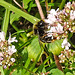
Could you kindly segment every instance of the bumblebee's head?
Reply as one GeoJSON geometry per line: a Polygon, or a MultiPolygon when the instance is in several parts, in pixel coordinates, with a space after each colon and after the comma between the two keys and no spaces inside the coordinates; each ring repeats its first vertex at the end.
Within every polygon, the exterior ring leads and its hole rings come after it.
{"type": "Polygon", "coordinates": [[[41,36],[45,33],[44,32],[47,28],[46,29],[47,24],[43,21],[45,20],[42,20],[38,22],[34,25],[33,26],[34,33],[35,35],[39,33],[40,37],[41,36]]]}

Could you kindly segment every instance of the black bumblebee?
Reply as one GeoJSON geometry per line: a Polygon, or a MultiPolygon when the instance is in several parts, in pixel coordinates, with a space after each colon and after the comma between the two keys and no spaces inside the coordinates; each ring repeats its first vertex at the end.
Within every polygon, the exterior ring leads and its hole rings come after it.
{"type": "Polygon", "coordinates": [[[46,24],[44,20],[40,20],[42,21],[36,22],[38,23],[33,26],[35,36],[37,33],[39,37],[39,40],[45,43],[50,43],[51,41],[51,37],[49,37],[47,36],[48,32],[47,33],[49,24],[47,22],[46,24]]]}

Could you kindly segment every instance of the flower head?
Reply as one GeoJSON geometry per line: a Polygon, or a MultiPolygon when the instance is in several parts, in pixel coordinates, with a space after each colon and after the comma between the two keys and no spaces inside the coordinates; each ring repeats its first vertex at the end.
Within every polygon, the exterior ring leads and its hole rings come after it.
{"type": "Polygon", "coordinates": [[[14,45],[10,46],[8,46],[8,54],[11,55],[17,51],[18,50],[16,50],[14,45]]]}
{"type": "Polygon", "coordinates": [[[0,56],[3,56],[2,52],[0,52],[0,56]]]}
{"type": "Polygon", "coordinates": [[[6,67],[8,66],[4,65],[4,69],[8,68],[6,67]]]}
{"type": "Polygon", "coordinates": [[[13,62],[15,62],[15,58],[13,58],[9,59],[13,62]]]}
{"type": "Polygon", "coordinates": [[[16,37],[11,38],[11,33],[8,40],[8,44],[11,44],[13,42],[18,42],[18,40],[16,40],[16,37]]]}
{"type": "Polygon", "coordinates": [[[5,41],[5,34],[2,30],[2,32],[0,32],[0,41],[5,41]]]}
{"type": "Polygon", "coordinates": [[[67,5],[66,3],[65,7],[70,9],[71,7],[71,2],[67,2],[67,5]]]}
{"type": "Polygon", "coordinates": [[[66,49],[64,50],[68,50],[71,45],[70,44],[67,40],[67,39],[66,37],[63,41],[62,46],[61,47],[66,49]]]}
{"type": "Polygon", "coordinates": [[[16,52],[18,50],[16,50],[14,45],[10,44],[13,42],[17,42],[16,37],[11,38],[11,33],[8,40],[5,40],[5,33],[4,32],[0,32],[0,66],[2,66],[5,70],[8,66],[9,68],[12,64],[13,66],[14,61],[15,63],[15,58],[13,58],[12,54],[16,52]],[[12,57],[12,58],[11,59],[11,57],[12,57]]]}
{"type": "Polygon", "coordinates": [[[70,13],[70,19],[74,20],[75,18],[75,11],[71,10],[70,13]]]}

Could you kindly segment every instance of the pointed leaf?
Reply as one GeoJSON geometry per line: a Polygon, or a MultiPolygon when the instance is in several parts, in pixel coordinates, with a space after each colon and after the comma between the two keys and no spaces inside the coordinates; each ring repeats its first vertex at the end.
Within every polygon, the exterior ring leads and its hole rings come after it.
{"type": "Polygon", "coordinates": [[[31,43],[28,47],[28,55],[31,59],[36,60],[37,56],[38,58],[39,52],[40,54],[41,52],[40,57],[43,52],[43,49],[42,51],[39,43],[38,37],[37,37],[33,39],[31,43]]]}
{"type": "Polygon", "coordinates": [[[49,43],[48,46],[48,51],[53,53],[55,55],[59,55],[60,54],[62,50],[64,50],[61,46],[61,45],[63,41],[63,39],[61,40],[57,40],[52,43],[49,43]]]}
{"type": "Polygon", "coordinates": [[[50,75],[64,75],[64,73],[58,69],[53,69],[49,72],[53,74],[50,75]]]}

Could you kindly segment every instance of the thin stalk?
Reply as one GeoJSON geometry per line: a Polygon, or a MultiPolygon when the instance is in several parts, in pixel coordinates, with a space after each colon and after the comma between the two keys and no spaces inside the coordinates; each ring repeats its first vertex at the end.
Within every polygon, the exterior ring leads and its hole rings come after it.
{"type": "Polygon", "coordinates": [[[62,68],[61,64],[59,62],[59,57],[55,55],[54,56],[55,62],[57,66],[58,69],[62,71],[63,71],[62,68]]]}
{"type": "Polygon", "coordinates": [[[39,0],[35,0],[39,13],[41,17],[41,19],[45,19],[42,9],[41,5],[40,4],[39,0]]]}
{"type": "Polygon", "coordinates": [[[6,32],[5,33],[5,37],[6,37],[8,26],[9,22],[10,10],[8,9],[6,9],[4,19],[2,27],[2,31],[6,32]]]}
{"type": "Polygon", "coordinates": [[[64,6],[66,1],[67,0],[62,0],[61,4],[60,4],[59,8],[61,11],[64,6]]]}
{"type": "MultiPolygon", "coordinates": [[[[51,0],[51,3],[55,2],[53,1],[55,0],[51,0]]],[[[49,8],[50,11],[51,7],[51,5],[49,8]]]]}
{"type": "Polygon", "coordinates": [[[0,68],[1,74],[0,72],[1,75],[5,75],[3,69],[2,65],[0,68]]]}
{"type": "Polygon", "coordinates": [[[45,0],[46,10],[48,16],[48,0],[45,0]]]}
{"type": "Polygon", "coordinates": [[[15,0],[13,0],[15,3],[16,4],[25,12],[27,13],[27,11],[15,0]]]}

